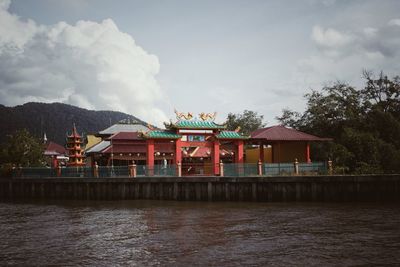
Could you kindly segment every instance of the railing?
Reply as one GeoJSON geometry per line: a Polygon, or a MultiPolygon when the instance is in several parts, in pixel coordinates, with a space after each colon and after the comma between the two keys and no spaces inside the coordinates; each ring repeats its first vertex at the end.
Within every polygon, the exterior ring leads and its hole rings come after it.
{"type": "Polygon", "coordinates": [[[264,166],[263,170],[263,174],[268,175],[266,176],[287,175],[291,175],[295,173],[294,163],[265,163],[264,166]]]}
{"type": "MultiPolygon", "coordinates": [[[[48,168],[43,167],[27,168],[17,168],[13,169],[12,174],[13,177],[26,178],[55,177],[59,177],[94,178],[125,177],[131,176],[130,171],[130,166],[104,166],[90,167],[84,166],[82,167],[70,167],[48,168]]],[[[152,167],[144,165],[135,165],[136,171],[136,176],[177,176],[177,169],[176,165],[170,165],[166,166],[162,165],[155,165],[152,167]]]]}
{"type": "Polygon", "coordinates": [[[176,176],[177,172],[176,173],[177,169],[176,165],[166,165],[168,166],[162,165],[155,165],[151,167],[152,166],[144,165],[137,165],[136,168],[137,172],[137,176],[143,176],[147,177],[156,176],[176,176]]]}
{"type": "MultiPolygon", "coordinates": [[[[90,178],[134,177],[148,177],[185,176],[191,174],[184,170],[185,166],[175,165],[156,165],[152,166],[142,165],[116,166],[72,167],[44,168],[17,168],[13,169],[13,177],[28,178],[53,177],[67,177],[90,178]]],[[[326,162],[298,163],[297,161],[293,163],[258,163],[254,164],[218,163],[219,171],[219,176],[234,177],[265,176],[300,175],[323,175],[329,173],[330,166],[326,162]]],[[[213,170],[211,165],[206,168],[202,167],[212,172],[213,170]]],[[[214,175],[207,172],[202,175],[214,175]]]]}
{"type": "Polygon", "coordinates": [[[299,174],[308,175],[317,174],[321,175],[324,174],[328,174],[328,163],[326,162],[314,162],[310,163],[299,163],[299,174]]]}
{"type": "Polygon", "coordinates": [[[224,174],[224,176],[231,177],[238,177],[253,176],[257,176],[258,174],[258,165],[256,164],[239,164],[231,163],[233,164],[227,163],[229,164],[223,164],[224,174]]]}
{"type": "Polygon", "coordinates": [[[324,162],[314,162],[310,163],[297,163],[298,169],[296,174],[296,163],[264,163],[263,174],[267,176],[286,175],[295,175],[293,174],[302,175],[316,175],[327,174],[327,164],[324,162]]]}

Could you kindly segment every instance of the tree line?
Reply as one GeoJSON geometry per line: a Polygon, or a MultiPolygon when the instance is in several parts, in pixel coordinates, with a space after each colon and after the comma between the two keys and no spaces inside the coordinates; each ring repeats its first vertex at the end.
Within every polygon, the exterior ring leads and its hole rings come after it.
{"type": "Polygon", "coordinates": [[[364,86],[360,89],[343,82],[337,82],[330,86],[324,86],[321,91],[313,90],[304,96],[307,104],[305,111],[301,113],[288,109],[284,109],[281,115],[276,119],[282,124],[302,131],[320,136],[333,138],[335,142],[313,144],[312,150],[315,160],[325,160],[330,157],[335,164],[336,168],[346,173],[399,173],[400,169],[400,76],[389,78],[382,71],[378,76],[368,71],[363,71],[364,86]]]}

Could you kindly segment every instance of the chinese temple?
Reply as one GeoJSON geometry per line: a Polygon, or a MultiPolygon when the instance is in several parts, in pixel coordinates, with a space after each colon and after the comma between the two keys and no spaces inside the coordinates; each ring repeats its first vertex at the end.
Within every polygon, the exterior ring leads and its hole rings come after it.
{"type": "Polygon", "coordinates": [[[199,114],[198,118],[194,118],[192,113],[183,113],[175,111],[177,121],[173,122],[165,123],[165,130],[157,129],[148,125],[144,130],[124,132],[123,131],[117,132],[103,139],[103,141],[90,148],[86,153],[91,158],[91,162],[96,162],[100,165],[126,165],[133,161],[138,165],[146,165],[150,169],[156,165],[167,164],[169,165],[181,163],[183,175],[219,175],[219,164],[221,161],[225,163],[243,163],[244,159],[244,141],[249,138],[241,134],[238,129],[234,131],[227,131],[225,125],[215,123],[216,113],[203,113],[199,114]]]}
{"type": "MultiPolygon", "coordinates": [[[[149,125],[141,124],[137,121],[119,122],[98,133],[97,136],[101,141],[92,146],[85,151],[87,164],[92,165],[96,162],[99,166],[126,166],[133,163],[151,170],[158,166],[174,166],[181,165],[182,175],[219,175],[220,170],[219,163],[247,164],[266,163],[285,163],[297,161],[311,164],[310,142],[328,141],[333,139],[318,137],[279,125],[256,130],[249,136],[244,136],[239,129],[233,130],[227,130],[226,125],[215,123],[216,113],[200,113],[196,119],[192,113],[183,113],[175,111],[176,121],[165,123],[165,129],[159,129],[149,125]]],[[[69,137],[71,147],[79,148],[80,142],[75,129],[73,135],[69,137]]],[[[77,150],[70,150],[70,155],[74,155],[70,161],[75,162],[81,157],[82,153],[77,150]]]]}

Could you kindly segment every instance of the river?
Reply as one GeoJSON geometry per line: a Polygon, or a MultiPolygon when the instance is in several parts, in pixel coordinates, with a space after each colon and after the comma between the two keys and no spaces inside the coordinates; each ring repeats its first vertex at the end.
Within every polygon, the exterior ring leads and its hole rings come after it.
{"type": "Polygon", "coordinates": [[[0,202],[0,265],[53,265],[74,266],[78,265],[105,266],[238,266],[246,265],[259,266],[302,266],[306,265],[325,266],[381,265],[400,265],[400,205],[387,203],[374,204],[368,203],[265,203],[207,202],[139,201],[97,202],[91,201],[61,201],[31,202],[0,202]]]}

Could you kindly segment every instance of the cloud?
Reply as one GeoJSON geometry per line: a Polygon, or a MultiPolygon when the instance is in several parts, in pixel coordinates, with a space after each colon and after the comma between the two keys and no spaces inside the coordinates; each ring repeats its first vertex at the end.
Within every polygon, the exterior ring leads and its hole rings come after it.
{"type": "Polygon", "coordinates": [[[325,48],[333,48],[342,47],[346,46],[350,44],[354,41],[354,37],[350,35],[331,28],[325,29],[318,25],[317,25],[313,27],[311,38],[315,41],[315,43],[318,45],[325,48]]]}
{"type": "Polygon", "coordinates": [[[63,102],[91,109],[106,109],[127,112],[150,122],[159,124],[167,118],[163,112],[157,107],[164,97],[156,78],[160,65],[157,57],[150,54],[136,44],[134,39],[129,35],[120,31],[116,25],[110,18],[101,22],[85,21],[79,21],[73,26],[62,21],[52,26],[40,25],[31,20],[23,20],[16,15],[8,11],[10,1],[0,0],[0,101],[6,105],[22,104],[28,101],[53,102],[63,102]]]}
{"type": "Polygon", "coordinates": [[[306,83],[315,88],[319,88],[326,82],[338,80],[345,81],[356,86],[362,86],[363,81],[361,75],[363,69],[372,70],[378,72],[382,70],[389,75],[400,75],[400,55],[399,51],[400,43],[400,27],[392,27],[397,25],[398,19],[391,19],[381,25],[365,26],[348,26],[346,30],[339,30],[338,28],[344,29],[342,25],[332,26],[325,28],[319,25],[315,25],[312,29],[311,34],[311,39],[317,49],[309,56],[302,59],[297,62],[297,72],[305,77],[306,83]]]}
{"type": "Polygon", "coordinates": [[[400,19],[391,19],[388,23],[389,26],[400,26],[400,19]]]}

